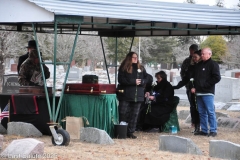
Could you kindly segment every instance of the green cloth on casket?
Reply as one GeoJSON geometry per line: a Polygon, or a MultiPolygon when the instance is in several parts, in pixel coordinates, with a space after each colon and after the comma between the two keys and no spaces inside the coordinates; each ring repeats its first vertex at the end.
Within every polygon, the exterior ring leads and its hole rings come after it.
{"type": "Polygon", "coordinates": [[[167,121],[163,127],[163,132],[168,132],[170,131],[170,127],[172,126],[176,126],[178,131],[180,131],[180,129],[178,120],[177,109],[176,111],[177,107],[177,106],[179,102],[179,97],[175,96],[174,95],[173,102],[174,108],[172,112],[170,113],[170,117],[168,121],[167,121]]]}
{"type": "Polygon", "coordinates": [[[58,121],[63,127],[65,130],[66,123],[64,122],[59,122],[67,116],[81,117],[83,116],[87,118],[89,122],[89,126],[87,127],[93,127],[104,130],[112,137],[114,136],[114,123],[118,123],[118,116],[117,99],[115,94],[111,94],[91,95],[79,95],[65,94],[62,101],[58,121]]]}

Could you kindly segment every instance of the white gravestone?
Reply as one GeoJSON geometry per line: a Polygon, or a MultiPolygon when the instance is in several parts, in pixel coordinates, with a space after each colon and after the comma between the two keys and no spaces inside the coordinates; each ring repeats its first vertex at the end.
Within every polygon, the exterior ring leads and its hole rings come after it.
{"type": "Polygon", "coordinates": [[[235,99],[239,99],[240,97],[240,79],[236,78],[233,78],[222,76],[220,82],[216,84],[215,89],[215,101],[224,102],[229,102],[235,99]]]}

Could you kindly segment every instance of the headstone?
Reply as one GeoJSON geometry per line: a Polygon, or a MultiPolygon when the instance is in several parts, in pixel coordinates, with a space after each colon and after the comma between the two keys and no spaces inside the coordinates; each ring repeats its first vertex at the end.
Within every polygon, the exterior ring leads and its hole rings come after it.
{"type": "MultiPolygon", "coordinates": [[[[182,80],[181,77],[182,76],[173,76],[173,82],[172,80],[173,83],[171,84],[176,85],[182,80]]],[[[185,88],[185,87],[184,86],[184,88],[185,88]]]]}
{"type": "MultiPolygon", "coordinates": [[[[8,146],[0,155],[0,157],[2,157],[10,159],[20,159],[20,158],[24,159],[37,158],[41,158],[41,154],[42,156],[44,152],[44,143],[35,139],[31,138],[27,138],[23,139],[13,140],[8,146]]],[[[51,158],[50,156],[49,158],[51,158]]]]}
{"type": "Polygon", "coordinates": [[[174,72],[177,74],[174,76],[180,76],[180,71],[176,68],[174,68],[169,71],[174,72]]]}
{"type": "Polygon", "coordinates": [[[240,99],[240,79],[235,78],[231,78],[222,76],[220,82],[216,84],[215,89],[215,101],[222,102],[228,102],[233,100],[234,99],[240,99]]]}
{"type": "Polygon", "coordinates": [[[2,89],[2,93],[6,94],[19,93],[19,87],[20,85],[18,81],[18,75],[16,74],[11,74],[7,75],[4,75],[3,78],[2,89]]]}
{"type": "Polygon", "coordinates": [[[178,112],[178,118],[184,120],[187,118],[190,113],[190,111],[188,110],[182,110],[178,112]]]}
{"type": "Polygon", "coordinates": [[[145,67],[147,73],[153,76],[154,77],[153,73],[153,69],[150,67],[145,67]]]}
{"type": "Polygon", "coordinates": [[[108,135],[106,131],[91,127],[84,127],[86,128],[81,128],[80,135],[80,141],[85,141],[90,143],[103,144],[113,144],[114,142],[110,136],[108,135]]]}
{"type": "MultiPolygon", "coordinates": [[[[215,112],[216,116],[216,120],[217,119],[220,117],[229,117],[229,115],[224,113],[219,112],[215,112]]],[[[191,115],[189,114],[185,121],[185,123],[191,123],[191,115]]]]}
{"type": "Polygon", "coordinates": [[[233,104],[226,110],[231,111],[240,111],[240,103],[236,103],[238,104],[233,104]]]}
{"type": "Polygon", "coordinates": [[[172,71],[170,71],[170,82],[173,82],[173,77],[176,76],[176,72],[172,71]]]}
{"type": "Polygon", "coordinates": [[[236,72],[235,74],[235,78],[240,78],[240,72],[236,72]]]}
{"type": "Polygon", "coordinates": [[[6,134],[7,132],[6,128],[0,123],[0,134],[6,134]]]}
{"type": "Polygon", "coordinates": [[[71,62],[70,67],[76,66],[75,65],[75,60],[71,60],[73,61],[71,62]]]}
{"type": "Polygon", "coordinates": [[[224,159],[239,160],[240,158],[240,145],[231,142],[220,140],[210,140],[209,150],[209,154],[212,158],[213,157],[224,159]]]}
{"type": "Polygon", "coordinates": [[[215,102],[214,105],[215,105],[215,109],[219,109],[219,110],[223,109],[226,104],[227,103],[219,102],[215,102]]]}
{"type": "Polygon", "coordinates": [[[90,66],[84,66],[83,71],[90,71],[90,66]]]}
{"type": "Polygon", "coordinates": [[[217,119],[220,117],[230,117],[227,113],[217,112],[219,111],[215,112],[216,116],[216,120],[217,119]]]}
{"type": "Polygon", "coordinates": [[[193,154],[202,155],[202,151],[199,148],[191,139],[177,136],[167,135],[161,135],[159,141],[159,150],[166,151],[182,153],[193,154]]]}
{"type": "Polygon", "coordinates": [[[220,69],[220,74],[223,76],[225,76],[226,69],[220,69]]]}
{"type": "Polygon", "coordinates": [[[12,66],[10,65],[14,64],[14,59],[12,57],[9,62],[9,66],[12,66]]]}
{"type": "Polygon", "coordinates": [[[68,76],[68,80],[76,80],[80,79],[80,69],[78,68],[72,67],[74,68],[70,68],[68,76]]]}
{"type": "Polygon", "coordinates": [[[17,64],[11,64],[11,71],[13,72],[17,72],[17,64]]]}
{"type": "Polygon", "coordinates": [[[218,126],[219,127],[229,128],[234,129],[240,129],[240,119],[236,118],[223,117],[219,117],[217,120],[218,126]]]}
{"type": "Polygon", "coordinates": [[[232,70],[226,70],[225,72],[225,76],[228,77],[235,77],[233,76],[236,75],[231,73],[240,72],[240,69],[234,69],[232,70]]]}
{"type": "Polygon", "coordinates": [[[115,69],[116,68],[112,67],[110,68],[109,68],[108,72],[109,70],[109,74],[115,74],[115,69]]]}
{"type": "Polygon", "coordinates": [[[3,139],[4,139],[3,135],[0,135],[0,150],[2,150],[3,146],[3,139]]]}
{"type": "Polygon", "coordinates": [[[33,125],[29,123],[19,122],[10,122],[8,123],[8,127],[7,131],[8,135],[19,135],[25,137],[29,137],[31,136],[38,137],[42,136],[42,133],[33,125]]]}

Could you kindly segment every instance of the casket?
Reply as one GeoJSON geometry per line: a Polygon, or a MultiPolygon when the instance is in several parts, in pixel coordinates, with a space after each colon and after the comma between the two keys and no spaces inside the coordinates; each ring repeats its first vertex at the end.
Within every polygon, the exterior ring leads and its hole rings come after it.
{"type": "Polygon", "coordinates": [[[114,84],[97,84],[81,83],[67,83],[65,87],[64,92],[66,94],[115,94],[116,92],[116,85],[114,84]]]}

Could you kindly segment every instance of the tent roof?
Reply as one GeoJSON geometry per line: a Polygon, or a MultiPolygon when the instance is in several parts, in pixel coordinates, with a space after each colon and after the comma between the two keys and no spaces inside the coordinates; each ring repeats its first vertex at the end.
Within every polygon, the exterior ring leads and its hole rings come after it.
{"type": "MultiPolygon", "coordinates": [[[[201,5],[184,3],[177,3],[163,2],[144,0],[62,0],[2,0],[0,8],[0,25],[4,24],[16,26],[15,30],[22,31],[27,31],[23,28],[26,27],[31,26],[31,22],[35,22],[37,27],[37,32],[51,32],[54,27],[54,17],[58,15],[72,17],[83,17],[83,22],[81,25],[81,34],[85,31],[98,31],[98,34],[104,36],[176,36],[199,35],[217,35],[240,34],[240,11],[231,9],[222,8],[214,6],[201,5]]],[[[68,33],[77,30],[77,26],[69,21],[58,25],[59,33],[68,33]]]]}

